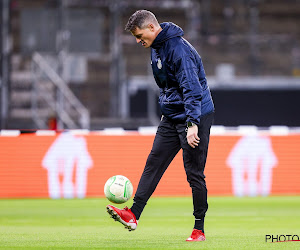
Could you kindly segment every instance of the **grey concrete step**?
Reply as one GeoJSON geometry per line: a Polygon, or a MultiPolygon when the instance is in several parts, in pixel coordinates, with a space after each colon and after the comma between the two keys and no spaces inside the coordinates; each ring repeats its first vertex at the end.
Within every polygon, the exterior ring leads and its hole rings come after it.
{"type": "MultiPolygon", "coordinates": [[[[33,115],[31,108],[13,108],[10,113],[10,117],[12,118],[25,119],[30,119],[34,116],[33,115]]],[[[51,116],[53,112],[52,111],[50,108],[42,108],[37,111],[36,111],[40,117],[46,118],[51,116]]]]}

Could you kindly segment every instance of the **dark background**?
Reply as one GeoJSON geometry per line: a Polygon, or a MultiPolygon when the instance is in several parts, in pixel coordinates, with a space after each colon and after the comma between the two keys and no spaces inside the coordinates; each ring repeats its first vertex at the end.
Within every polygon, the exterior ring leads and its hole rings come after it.
{"type": "MultiPolygon", "coordinates": [[[[255,125],[261,127],[266,127],[275,125],[300,126],[300,115],[299,111],[300,105],[300,90],[213,90],[211,91],[215,106],[216,111],[214,124],[217,125],[231,126],[248,125],[255,125]]],[[[146,91],[140,90],[137,94],[131,97],[131,106],[130,110],[132,118],[133,117],[139,118],[144,116],[147,109],[147,95],[146,91]]],[[[157,115],[160,116],[159,108],[157,106],[157,115]]]]}

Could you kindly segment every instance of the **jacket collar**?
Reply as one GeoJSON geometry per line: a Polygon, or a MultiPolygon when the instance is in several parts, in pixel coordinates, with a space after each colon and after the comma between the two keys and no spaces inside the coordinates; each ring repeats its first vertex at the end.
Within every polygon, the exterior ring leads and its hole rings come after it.
{"type": "Polygon", "coordinates": [[[160,25],[162,28],[161,32],[159,33],[153,42],[151,46],[152,48],[157,49],[161,47],[162,47],[163,43],[168,40],[175,37],[179,36],[183,36],[184,34],[183,30],[177,25],[171,22],[163,22],[165,23],[161,23],[160,25]]]}

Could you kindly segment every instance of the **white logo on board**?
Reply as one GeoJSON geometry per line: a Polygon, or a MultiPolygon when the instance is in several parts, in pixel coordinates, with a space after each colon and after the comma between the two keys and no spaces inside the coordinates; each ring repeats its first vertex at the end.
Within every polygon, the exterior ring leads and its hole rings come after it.
{"type": "Polygon", "coordinates": [[[232,171],[232,178],[233,192],[235,196],[255,196],[259,195],[266,196],[270,194],[272,183],[272,170],[277,164],[277,159],[275,153],[273,152],[271,140],[269,137],[261,136],[245,136],[240,139],[233,148],[226,162],[230,167],[232,171]]]}
{"type": "Polygon", "coordinates": [[[88,169],[92,167],[93,163],[92,159],[88,151],[85,138],[83,137],[77,137],[68,132],[59,135],[50,147],[42,160],[42,165],[48,172],[48,189],[50,198],[56,199],[61,197],[68,198],[78,197],[79,198],[84,198],[86,194],[87,174],[88,169]],[[73,172],[76,175],[73,177],[73,172]],[[74,172],[75,165],[76,167],[74,172]]]}

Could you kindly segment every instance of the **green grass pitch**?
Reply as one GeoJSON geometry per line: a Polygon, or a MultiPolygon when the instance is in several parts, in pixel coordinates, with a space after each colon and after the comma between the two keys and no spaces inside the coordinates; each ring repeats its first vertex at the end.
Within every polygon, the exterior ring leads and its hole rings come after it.
{"type": "MultiPolygon", "coordinates": [[[[192,203],[191,198],[176,198],[154,197],[150,199],[141,217],[136,231],[129,232],[119,223],[113,221],[106,212],[105,206],[110,203],[105,198],[60,200],[40,199],[22,199],[0,200],[0,249],[7,249],[300,249],[300,241],[272,243],[265,243],[265,234],[282,235],[300,235],[300,196],[295,196],[277,197],[239,198],[229,197],[209,197],[209,209],[207,213],[205,230],[207,240],[203,242],[184,242],[193,229],[192,203]]],[[[131,207],[132,199],[124,205],[131,207]]]]}

